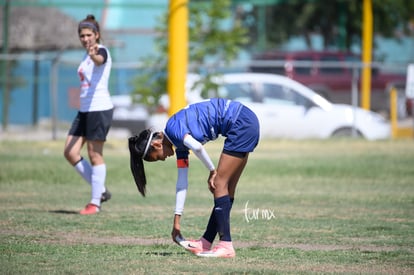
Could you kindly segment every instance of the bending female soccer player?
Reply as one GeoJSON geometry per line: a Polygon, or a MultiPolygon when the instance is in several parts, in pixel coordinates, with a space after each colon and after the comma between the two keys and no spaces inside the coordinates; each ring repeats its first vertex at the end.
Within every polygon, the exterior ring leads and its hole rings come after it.
{"type": "Polygon", "coordinates": [[[215,98],[190,105],[178,112],[169,119],[163,132],[153,132],[149,129],[143,131],[137,136],[129,137],[129,143],[131,170],[136,184],[140,193],[145,197],[146,187],[146,181],[143,160],[151,162],[165,159],[170,156],[174,155],[173,145],[174,146],[177,159],[178,177],[176,184],[176,204],[172,233],[172,238],[176,243],[180,244],[189,251],[201,257],[235,257],[230,231],[230,213],[234,199],[237,184],[248,159],[249,152],[252,152],[259,142],[259,123],[255,114],[245,106],[238,102],[220,98],[215,98]],[[209,171],[208,186],[214,197],[214,206],[205,231],[203,235],[199,240],[185,241],[180,232],[180,218],[183,213],[188,184],[189,150],[193,152],[203,163],[209,171]],[[226,137],[217,169],[203,146],[207,142],[215,139],[220,135],[226,137]],[[218,233],[219,241],[215,247],[211,246],[218,233]]]}

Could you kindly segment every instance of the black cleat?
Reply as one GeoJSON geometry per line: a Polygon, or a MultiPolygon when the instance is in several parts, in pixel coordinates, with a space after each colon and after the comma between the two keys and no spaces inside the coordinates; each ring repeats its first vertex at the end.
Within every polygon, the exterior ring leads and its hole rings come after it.
{"type": "Polygon", "coordinates": [[[112,195],[111,194],[107,189],[104,193],[102,193],[101,199],[101,203],[110,200],[112,195]]]}

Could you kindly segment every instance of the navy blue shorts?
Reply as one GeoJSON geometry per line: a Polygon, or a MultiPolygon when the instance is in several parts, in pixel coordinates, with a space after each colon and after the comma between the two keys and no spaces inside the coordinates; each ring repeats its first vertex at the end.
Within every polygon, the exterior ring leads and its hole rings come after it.
{"type": "Polygon", "coordinates": [[[243,157],[249,152],[253,152],[259,141],[260,135],[260,127],[259,122],[255,113],[248,108],[243,106],[236,121],[233,124],[231,128],[227,133],[226,138],[224,144],[223,153],[224,153],[238,157],[243,157]]]}
{"type": "Polygon", "coordinates": [[[84,137],[88,140],[106,141],[106,137],[109,131],[112,121],[113,109],[103,111],[83,112],[78,112],[78,113],[73,122],[68,134],[75,136],[80,136],[84,137]]]}

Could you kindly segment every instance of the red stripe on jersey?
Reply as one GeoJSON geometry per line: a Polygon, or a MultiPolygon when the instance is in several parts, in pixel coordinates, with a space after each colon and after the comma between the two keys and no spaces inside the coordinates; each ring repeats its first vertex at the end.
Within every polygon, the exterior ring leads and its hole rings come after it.
{"type": "Polygon", "coordinates": [[[187,159],[177,159],[177,168],[188,168],[189,166],[189,160],[187,159]]]}

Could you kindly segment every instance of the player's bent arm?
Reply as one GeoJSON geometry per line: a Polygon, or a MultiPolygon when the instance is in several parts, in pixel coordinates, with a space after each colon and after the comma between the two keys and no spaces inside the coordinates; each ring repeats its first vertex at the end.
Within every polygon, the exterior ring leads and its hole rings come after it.
{"type": "Polygon", "coordinates": [[[174,215],[173,228],[171,234],[173,241],[179,244],[180,242],[180,241],[184,239],[181,234],[180,225],[180,221],[181,215],[176,215],[178,214],[174,215]]]}
{"type": "Polygon", "coordinates": [[[177,243],[177,237],[181,237],[180,228],[180,219],[183,212],[186,196],[188,185],[188,159],[187,158],[183,159],[177,159],[178,174],[176,186],[176,205],[174,213],[174,217],[172,235],[173,240],[177,243]]]}
{"type": "MultiPolygon", "coordinates": [[[[105,49],[103,48],[98,48],[90,52],[89,55],[91,59],[97,67],[98,66],[99,66],[105,63],[106,63],[107,57],[107,53],[105,49]]],[[[98,47],[97,44],[96,47],[98,47]]]]}
{"type": "Polygon", "coordinates": [[[215,167],[208,154],[203,145],[192,137],[191,135],[186,135],[184,139],[184,145],[191,149],[196,156],[200,159],[209,171],[214,171],[215,167]]]}
{"type": "MultiPolygon", "coordinates": [[[[176,186],[176,201],[175,212],[173,212],[177,215],[182,215],[186,198],[186,195],[188,187],[188,160],[185,162],[187,163],[187,167],[182,168],[178,168],[178,176],[176,186]]],[[[181,160],[177,160],[178,166],[180,161],[181,160]]]]}

